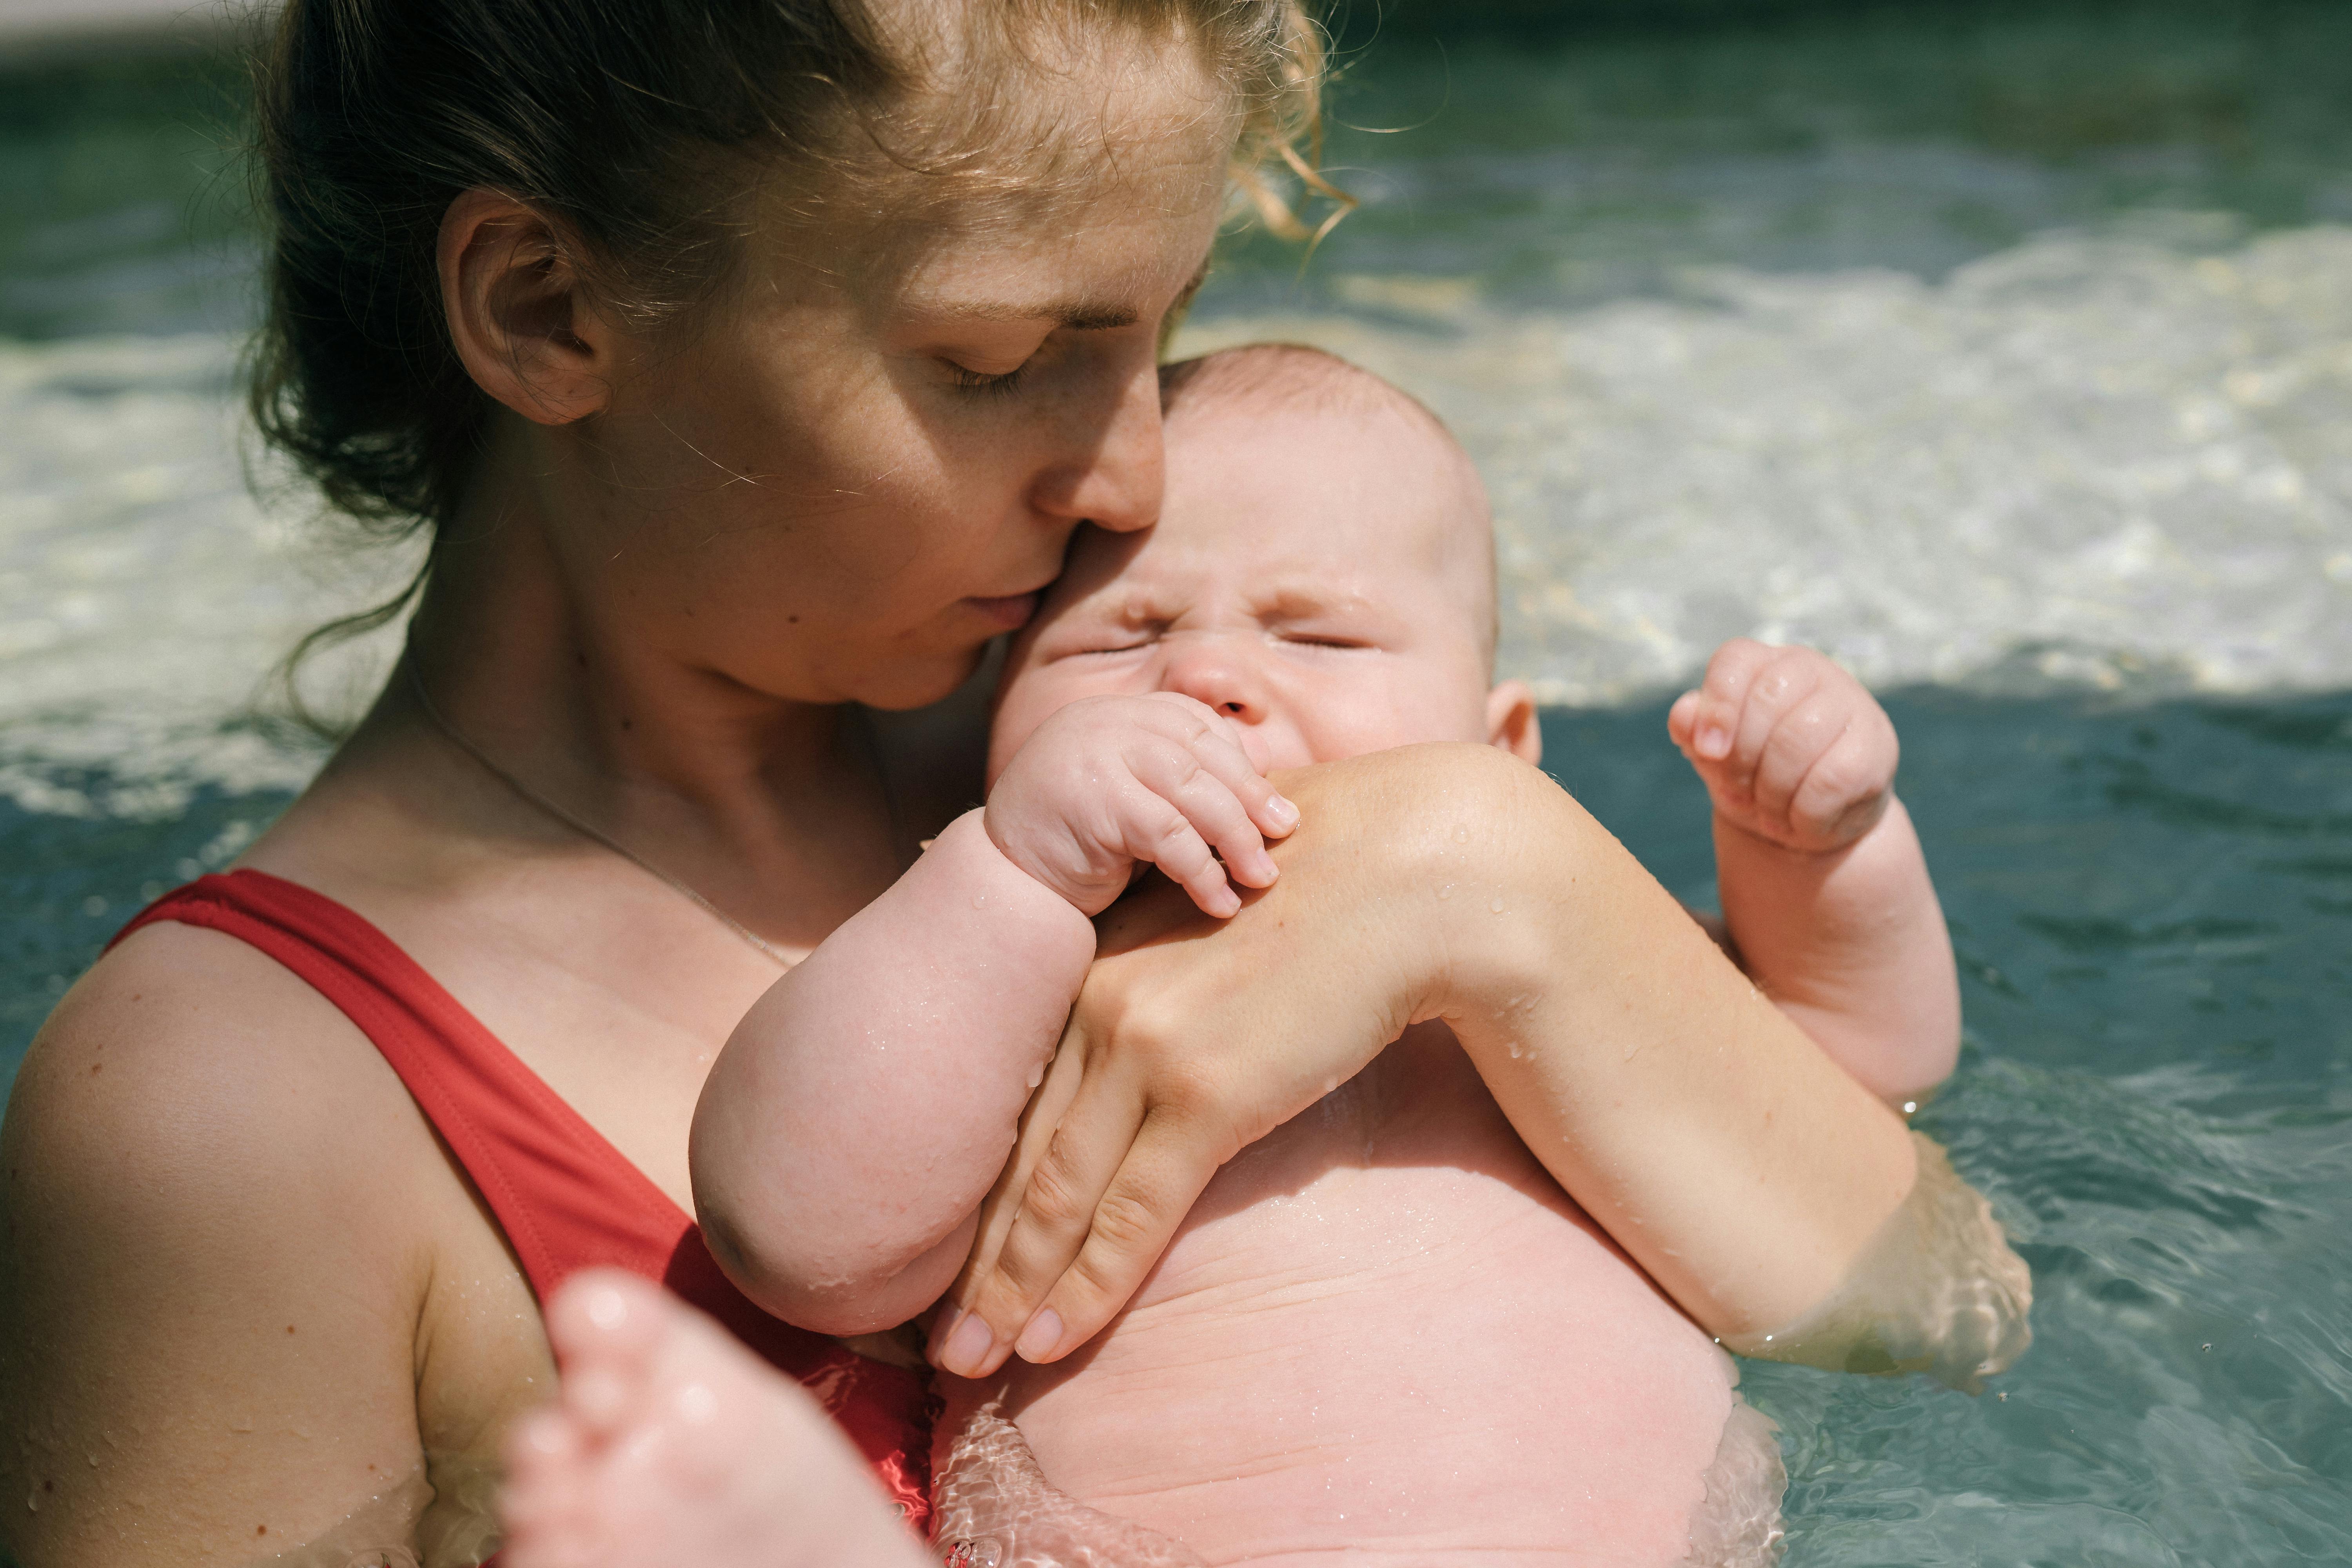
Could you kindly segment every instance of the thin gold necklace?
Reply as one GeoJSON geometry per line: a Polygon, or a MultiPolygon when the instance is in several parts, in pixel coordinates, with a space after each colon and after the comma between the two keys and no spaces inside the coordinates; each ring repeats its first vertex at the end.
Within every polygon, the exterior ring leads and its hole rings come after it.
{"type": "MultiPolygon", "coordinates": [[[[431,723],[447,740],[527,803],[581,835],[630,862],[698,907],[751,946],[788,970],[799,961],[733,919],[694,888],[535,789],[490,757],[450,721],[431,700],[415,660],[404,652],[403,660],[411,691],[431,723]]],[[[870,718],[866,719],[867,744],[884,794],[894,858],[898,855],[900,826],[898,808],[870,718]]]]}

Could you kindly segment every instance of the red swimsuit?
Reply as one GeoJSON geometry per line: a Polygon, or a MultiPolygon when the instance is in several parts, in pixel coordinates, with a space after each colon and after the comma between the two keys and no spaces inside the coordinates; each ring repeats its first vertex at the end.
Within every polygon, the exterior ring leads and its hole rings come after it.
{"type": "Polygon", "coordinates": [[[656,1281],[721,1322],[761,1356],[809,1388],[865,1455],[915,1530],[928,1532],[931,1394],[923,1374],[873,1360],[766,1315],[723,1277],[692,1220],[388,938],[352,911],[305,887],[258,871],[206,876],[163,896],[131,921],[115,941],[151,922],[172,921],[222,931],[264,952],[316,989],[373,1040],[493,1210],[541,1303],[567,1277],[586,1267],[616,1267],[656,1281]]]}

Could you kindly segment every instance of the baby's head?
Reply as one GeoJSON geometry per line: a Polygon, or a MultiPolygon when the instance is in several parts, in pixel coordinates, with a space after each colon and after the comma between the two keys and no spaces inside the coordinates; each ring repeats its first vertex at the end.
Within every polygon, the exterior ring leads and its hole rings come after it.
{"type": "Polygon", "coordinates": [[[1063,574],[1007,659],[992,741],[991,780],[1045,717],[1079,697],[1172,691],[1193,697],[1234,720],[1262,768],[1326,762],[1422,741],[1472,741],[1497,744],[1535,762],[1540,746],[1531,693],[1516,680],[1490,688],[1496,636],[1494,561],[1488,503],[1471,462],[1442,424],[1420,404],[1378,377],[1314,349],[1271,344],[1234,350],[1169,367],[1163,374],[1168,485],[1160,522],[1141,534],[1080,529],[1063,574]]]}

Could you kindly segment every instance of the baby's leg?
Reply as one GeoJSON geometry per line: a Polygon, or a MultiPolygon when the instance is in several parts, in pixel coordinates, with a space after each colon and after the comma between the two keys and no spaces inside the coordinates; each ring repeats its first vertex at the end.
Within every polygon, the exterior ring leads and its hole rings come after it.
{"type": "Polygon", "coordinates": [[[505,1563],[510,1568],[637,1568],[671,1562],[703,1568],[920,1568],[926,1557],[854,1451],[806,1394],[749,1352],[713,1323],[645,1280],[604,1270],[574,1279],[551,1300],[546,1323],[563,1372],[558,1404],[524,1422],[509,1444],[505,1563]]]}
{"type": "Polygon", "coordinates": [[[953,1432],[943,1428],[934,1490],[937,1517],[934,1553],[946,1568],[1202,1568],[1202,1559],[1178,1542],[1085,1506],[1053,1488],[1044,1476],[1020,1432],[992,1400],[964,1410],[950,1405],[953,1432]]]}

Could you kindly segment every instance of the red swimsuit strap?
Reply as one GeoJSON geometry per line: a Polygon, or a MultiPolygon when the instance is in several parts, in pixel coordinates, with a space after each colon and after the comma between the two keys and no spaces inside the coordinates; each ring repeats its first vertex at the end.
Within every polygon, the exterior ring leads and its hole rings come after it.
{"type": "Polygon", "coordinates": [[[376,1047],[484,1196],[541,1302],[570,1275],[587,1267],[615,1267],[659,1282],[720,1321],[772,1363],[808,1386],[874,1464],[884,1484],[919,1528],[929,1524],[929,1389],[920,1373],[872,1360],[767,1315],[724,1278],[692,1219],[399,947],[355,912],[301,885],[251,869],[205,877],[164,895],[125,926],[113,942],[158,921],[206,928],[238,939],[278,962],[341,1011],[376,1047]]]}

